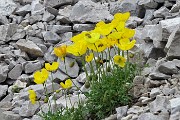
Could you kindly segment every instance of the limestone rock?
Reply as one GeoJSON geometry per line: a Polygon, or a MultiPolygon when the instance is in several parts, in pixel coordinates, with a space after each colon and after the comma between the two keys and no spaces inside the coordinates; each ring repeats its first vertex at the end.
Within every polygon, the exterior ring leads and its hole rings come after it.
{"type": "Polygon", "coordinates": [[[131,0],[122,0],[124,1],[110,2],[110,13],[114,15],[114,14],[119,12],[123,13],[126,12],[130,12],[132,16],[133,15],[138,15],[138,9],[139,11],[138,6],[136,2],[138,1],[134,0],[133,1],[131,0]]]}
{"type": "Polygon", "coordinates": [[[93,24],[74,24],[73,29],[73,30],[78,31],[89,31],[94,29],[95,25],[93,24]]]}
{"type": "Polygon", "coordinates": [[[109,13],[108,8],[107,6],[102,6],[101,4],[97,3],[95,3],[89,0],[84,0],[86,1],[80,1],[73,6],[70,16],[70,20],[73,22],[77,22],[82,23],[91,22],[93,23],[98,22],[102,20],[103,21],[111,20],[113,18],[111,14],[109,13]]]}
{"type": "Polygon", "coordinates": [[[4,111],[2,114],[3,117],[1,118],[4,120],[22,120],[21,116],[18,114],[16,114],[11,111],[4,111]]]}
{"type": "Polygon", "coordinates": [[[0,64],[0,83],[4,82],[6,80],[9,69],[8,70],[8,65],[4,64],[0,64]]]}
{"type": "Polygon", "coordinates": [[[75,3],[79,0],[62,0],[64,1],[60,0],[45,0],[44,2],[45,6],[58,7],[62,6],[63,5],[70,5],[75,3]]]}
{"type": "Polygon", "coordinates": [[[60,37],[59,35],[51,31],[47,31],[43,33],[44,40],[50,43],[53,43],[54,44],[59,42],[61,38],[60,37]]]}
{"type": "Polygon", "coordinates": [[[23,117],[29,117],[34,115],[39,108],[39,106],[40,106],[38,102],[35,103],[37,104],[33,104],[29,101],[26,101],[26,103],[25,101],[19,111],[19,115],[23,117]]]}
{"type": "MultiPolygon", "coordinates": [[[[143,113],[139,116],[138,120],[165,120],[163,116],[161,116],[155,115],[151,113],[143,113]]],[[[167,120],[167,119],[166,118],[166,120],[167,120]]]]}
{"type": "Polygon", "coordinates": [[[64,62],[64,61],[63,61],[59,59],[58,60],[58,61],[60,65],[59,64],[59,69],[71,77],[77,77],[79,73],[79,67],[75,59],[74,59],[67,57],[65,59],[65,64],[64,62]]]}
{"type": "Polygon", "coordinates": [[[157,8],[158,4],[153,0],[140,0],[138,3],[138,5],[143,5],[147,8],[157,8]]]}
{"type": "Polygon", "coordinates": [[[170,103],[167,97],[165,96],[160,96],[158,95],[154,101],[149,104],[150,108],[150,112],[153,113],[159,113],[157,112],[167,113],[170,109],[170,103]]]}
{"type": "Polygon", "coordinates": [[[38,61],[34,61],[36,62],[28,62],[24,65],[24,69],[25,73],[32,73],[36,71],[36,70],[40,70],[42,67],[41,63],[38,61]]]}
{"type": "Polygon", "coordinates": [[[47,25],[47,30],[50,31],[57,33],[63,33],[71,31],[71,26],[63,25],[47,25]]]}
{"type": "Polygon", "coordinates": [[[31,55],[36,57],[40,57],[44,55],[43,51],[33,42],[28,40],[22,39],[21,39],[17,41],[16,44],[22,51],[26,52],[31,55]]]}
{"type": "Polygon", "coordinates": [[[8,77],[12,79],[16,79],[21,75],[22,71],[22,65],[21,64],[17,64],[8,74],[8,77]]]}
{"type": "Polygon", "coordinates": [[[14,2],[13,0],[1,0],[0,3],[0,15],[8,16],[14,12],[14,11],[17,7],[17,6],[14,2]]]}
{"type": "Polygon", "coordinates": [[[176,63],[172,61],[167,61],[169,62],[166,62],[162,64],[158,67],[158,70],[162,73],[170,75],[175,74],[179,73],[178,72],[178,68],[176,67],[176,63]]]}
{"type": "Polygon", "coordinates": [[[117,116],[117,120],[121,120],[122,117],[127,115],[128,106],[124,106],[116,108],[117,116]]]}
{"type": "Polygon", "coordinates": [[[1,99],[1,98],[5,96],[8,89],[8,85],[0,85],[0,101],[1,99]]]}
{"type": "Polygon", "coordinates": [[[175,18],[163,20],[160,21],[160,24],[162,28],[163,40],[163,41],[167,41],[170,35],[173,31],[180,23],[180,17],[177,17],[175,18]]]}

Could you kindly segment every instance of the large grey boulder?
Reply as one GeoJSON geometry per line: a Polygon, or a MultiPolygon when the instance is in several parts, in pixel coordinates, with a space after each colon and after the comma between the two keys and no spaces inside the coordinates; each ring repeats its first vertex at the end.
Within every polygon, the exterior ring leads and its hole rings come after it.
{"type": "Polygon", "coordinates": [[[17,7],[17,6],[14,2],[13,0],[1,0],[0,3],[0,15],[8,16],[12,14],[17,7]]]}
{"type": "Polygon", "coordinates": [[[108,7],[106,6],[104,6],[99,3],[95,3],[89,0],[84,0],[86,1],[80,1],[73,6],[70,16],[70,20],[73,22],[77,22],[82,23],[90,22],[94,23],[98,22],[102,20],[103,21],[111,20],[113,17],[108,10],[108,7]]]}

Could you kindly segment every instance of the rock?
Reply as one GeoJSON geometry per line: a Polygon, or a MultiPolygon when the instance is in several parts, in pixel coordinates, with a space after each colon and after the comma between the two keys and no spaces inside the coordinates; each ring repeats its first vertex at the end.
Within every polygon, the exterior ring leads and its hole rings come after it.
{"type": "Polygon", "coordinates": [[[143,21],[144,20],[140,18],[135,16],[131,16],[128,20],[126,24],[127,27],[130,28],[134,29],[135,28],[140,25],[143,21]]]}
{"type": "Polygon", "coordinates": [[[69,42],[73,35],[73,33],[71,32],[67,32],[60,35],[60,36],[62,40],[61,42],[63,43],[68,42],[69,42]]]}
{"type": "Polygon", "coordinates": [[[0,15],[0,24],[5,25],[5,24],[9,24],[9,22],[6,16],[0,15]]]}
{"type": "Polygon", "coordinates": [[[73,6],[70,16],[70,20],[73,22],[83,23],[90,22],[94,23],[98,22],[102,20],[103,21],[107,21],[112,19],[114,17],[109,13],[108,8],[107,6],[103,6],[99,3],[95,3],[89,0],[84,0],[86,1],[80,1],[73,6]]]}
{"type": "Polygon", "coordinates": [[[154,16],[153,15],[155,11],[154,9],[146,9],[146,14],[145,12],[144,20],[152,20],[154,16]]]}
{"type": "Polygon", "coordinates": [[[36,113],[40,106],[38,102],[35,103],[37,104],[33,104],[29,101],[25,101],[27,102],[24,102],[19,111],[19,115],[23,117],[28,117],[32,116],[36,113]]]}
{"type": "Polygon", "coordinates": [[[58,7],[59,7],[63,5],[70,5],[74,4],[79,0],[62,0],[64,1],[60,0],[45,0],[44,2],[45,6],[58,7]]]}
{"type": "Polygon", "coordinates": [[[119,12],[123,13],[126,12],[130,12],[132,16],[133,15],[138,15],[138,6],[136,2],[137,1],[127,0],[122,0],[124,1],[110,2],[110,13],[114,15],[114,14],[119,12]]]}
{"type": "Polygon", "coordinates": [[[20,49],[25,52],[26,52],[31,55],[37,57],[42,57],[44,54],[42,50],[33,42],[28,40],[22,39],[21,39],[17,41],[16,44],[19,48],[20,49]]]}
{"type": "Polygon", "coordinates": [[[122,117],[127,115],[128,106],[124,106],[116,108],[117,116],[117,120],[121,120],[122,117]]]}
{"type": "Polygon", "coordinates": [[[179,47],[176,45],[180,43],[179,39],[180,37],[179,33],[180,35],[180,26],[178,26],[175,30],[174,32],[173,30],[173,32],[170,36],[168,40],[168,42],[166,46],[167,55],[167,59],[173,59],[178,58],[176,59],[180,58],[179,47]]]}
{"type": "Polygon", "coordinates": [[[145,25],[145,26],[142,32],[142,38],[146,41],[153,41],[154,46],[157,48],[164,48],[165,45],[163,45],[160,43],[162,40],[162,29],[160,25],[145,25]]]}
{"type": "Polygon", "coordinates": [[[150,73],[149,77],[153,80],[163,80],[171,78],[171,76],[169,75],[164,74],[157,71],[150,73]]]}
{"type": "Polygon", "coordinates": [[[175,113],[180,111],[180,97],[176,98],[174,98],[170,100],[171,110],[171,114],[175,114],[175,113]]]}
{"type": "Polygon", "coordinates": [[[42,19],[43,21],[48,22],[54,19],[55,17],[55,16],[47,11],[45,11],[42,19]]]}
{"type": "Polygon", "coordinates": [[[168,8],[167,10],[167,8],[163,6],[163,7],[160,8],[154,12],[154,17],[159,18],[165,18],[165,17],[170,15],[169,10],[168,8]]]}
{"type": "Polygon", "coordinates": [[[18,40],[24,38],[26,34],[25,31],[19,31],[21,32],[16,32],[11,38],[11,40],[18,40]]]}
{"type": "Polygon", "coordinates": [[[63,33],[71,31],[71,26],[63,25],[47,25],[47,30],[52,32],[59,33],[63,33]]]}
{"type": "Polygon", "coordinates": [[[0,41],[8,42],[15,33],[16,33],[17,29],[17,24],[11,23],[6,25],[1,25],[0,28],[0,41]]]}
{"type": "Polygon", "coordinates": [[[167,41],[171,33],[173,32],[174,28],[176,28],[180,23],[180,17],[178,17],[170,19],[162,20],[159,22],[162,28],[163,40],[163,41],[167,41]]]}
{"type": "Polygon", "coordinates": [[[86,81],[86,73],[84,72],[80,74],[79,75],[76,79],[76,81],[80,82],[81,83],[85,83],[86,81]]]}
{"type": "Polygon", "coordinates": [[[111,115],[108,117],[104,119],[101,120],[117,120],[117,116],[118,115],[114,114],[112,115],[111,115]]]}
{"type": "Polygon", "coordinates": [[[61,39],[59,35],[55,33],[50,31],[47,31],[43,33],[44,40],[47,42],[52,43],[54,44],[59,42],[61,39]]]}
{"type": "Polygon", "coordinates": [[[31,14],[33,15],[37,14],[38,15],[43,14],[45,11],[44,7],[40,2],[39,0],[32,0],[34,1],[30,1],[32,2],[31,5],[31,14]]]}
{"type": "Polygon", "coordinates": [[[176,74],[178,73],[178,68],[176,67],[176,63],[172,61],[167,61],[169,62],[166,62],[162,64],[158,67],[158,70],[162,73],[169,75],[176,74]]]}
{"type": "Polygon", "coordinates": [[[8,16],[14,12],[14,11],[17,7],[17,5],[12,1],[14,0],[3,0],[1,1],[0,2],[0,15],[7,16],[8,16]]]}
{"type": "Polygon", "coordinates": [[[168,120],[163,118],[165,117],[159,115],[155,115],[151,113],[142,113],[137,120],[168,120]]]}
{"type": "Polygon", "coordinates": [[[38,115],[34,115],[31,120],[44,120],[38,115]]]}
{"type": "Polygon", "coordinates": [[[160,89],[158,88],[153,88],[150,93],[150,98],[155,98],[156,96],[161,94],[162,93],[160,89]]]}
{"type": "Polygon", "coordinates": [[[73,30],[77,31],[81,31],[79,32],[84,31],[89,31],[94,29],[95,25],[93,24],[74,24],[73,29],[73,30]]]}
{"type": "Polygon", "coordinates": [[[22,120],[21,116],[18,114],[16,114],[11,111],[4,111],[2,114],[2,116],[3,120],[22,120]]]}
{"type": "Polygon", "coordinates": [[[56,101],[58,105],[59,104],[60,104],[64,106],[64,107],[73,108],[71,107],[77,108],[77,106],[80,101],[83,102],[84,102],[86,97],[85,96],[84,94],[80,94],[78,95],[66,96],[66,99],[65,97],[65,96],[64,96],[60,98],[56,101]]]}
{"type": "Polygon", "coordinates": [[[61,22],[64,23],[71,23],[70,19],[71,9],[72,11],[72,6],[70,5],[67,6],[63,8],[65,9],[59,9],[59,13],[58,11],[59,14],[56,18],[56,20],[61,22]]]}
{"type": "Polygon", "coordinates": [[[26,14],[31,12],[31,6],[32,5],[28,4],[24,6],[19,8],[15,11],[15,14],[22,16],[25,16],[26,14]]]}
{"type": "Polygon", "coordinates": [[[11,70],[10,71],[8,74],[8,78],[15,79],[16,79],[21,75],[22,71],[22,65],[20,64],[18,64],[11,70]]]}
{"type": "Polygon", "coordinates": [[[4,82],[6,80],[9,69],[8,70],[8,65],[4,64],[0,64],[0,83],[4,82]]]}
{"type": "Polygon", "coordinates": [[[59,59],[58,60],[58,61],[60,65],[59,64],[59,69],[71,77],[77,77],[79,73],[79,67],[75,59],[74,59],[67,57],[66,56],[65,61],[63,61],[59,59]]]}
{"type": "Polygon", "coordinates": [[[138,3],[138,5],[142,5],[146,8],[157,8],[158,4],[153,0],[140,0],[138,3]]]}
{"type": "Polygon", "coordinates": [[[63,81],[67,79],[68,78],[69,78],[67,75],[59,70],[58,70],[54,73],[52,73],[53,78],[56,82],[58,80],[59,81],[63,81]]]}
{"type": "Polygon", "coordinates": [[[167,97],[165,96],[160,96],[158,95],[154,101],[149,104],[150,108],[150,112],[153,113],[161,113],[159,112],[163,113],[167,113],[170,109],[170,103],[167,97]]]}
{"type": "Polygon", "coordinates": [[[170,11],[172,13],[178,12],[180,8],[180,1],[177,1],[176,4],[173,5],[170,11]]]}
{"type": "Polygon", "coordinates": [[[24,70],[26,74],[28,73],[32,73],[36,71],[36,70],[40,70],[42,67],[41,62],[37,61],[33,61],[35,62],[27,62],[24,66],[24,70]]]}
{"type": "Polygon", "coordinates": [[[144,111],[145,112],[143,107],[135,106],[131,106],[133,107],[129,108],[127,114],[139,114],[143,112],[144,111]]]}
{"type": "Polygon", "coordinates": [[[3,97],[5,96],[8,89],[8,85],[0,85],[0,101],[2,98],[3,97]]]}

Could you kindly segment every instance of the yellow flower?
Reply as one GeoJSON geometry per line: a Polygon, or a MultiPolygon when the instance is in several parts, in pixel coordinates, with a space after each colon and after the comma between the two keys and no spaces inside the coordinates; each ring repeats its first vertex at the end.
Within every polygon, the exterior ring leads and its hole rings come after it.
{"type": "Polygon", "coordinates": [[[122,38],[132,38],[135,34],[135,30],[126,28],[123,30],[122,38]]]}
{"type": "Polygon", "coordinates": [[[124,67],[125,65],[126,59],[123,57],[119,55],[115,55],[114,58],[114,63],[120,66],[120,67],[124,67]]]}
{"type": "Polygon", "coordinates": [[[61,45],[63,46],[55,47],[54,50],[54,54],[58,57],[62,58],[63,61],[64,59],[64,58],[66,55],[66,50],[67,46],[65,45],[61,45]]]}
{"type": "Polygon", "coordinates": [[[101,21],[97,23],[95,29],[93,31],[102,35],[108,35],[113,29],[113,25],[111,24],[106,24],[102,21],[101,21]]]}
{"type": "Polygon", "coordinates": [[[133,40],[131,41],[127,38],[123,38],[125,39],[120,39],[118,44],[116,45],[120,48],[118,49],[125,50],[129,50],[133,48],[136,42],[136,40],[133,40]]]}
{"type": "Polygon", "coordinates": [[[49,73],[44,67],[43,69],[40,70],[42,71],[36,71],[33,76],[34,76],[34,82],[37,84],[42,84],[48,79],[49,73]]]}
{"type": "Polygon", "coordinates": [[[46,70],[50,71],[54,71],[58,69],[59,63],[57,62],[53,62],[51,66],[50,63],[45,63],[45,66],[46,70]]]}
{"type": "Polygon", "coordinates": [[[84,41],[85,40],[89,43],[94,43],[99,40],[100,36],[100,34],[98,33],[91,32],[87,32],[84,37],[84,41]]]}
{"type": "Polygon", "coordinates": [[[67,46],[67,52],[76,56],[80,56],[86,53],[87,48],[87,44],[84,42],[78,41],[80,42],[75,42],[74,44],[67,46]]]}
{"type": "Polygon", "coordinates": [[[76,43],[76,42],[83,41],[84,41],[84,38],[87,33],[87,31],[84,31],[79,34],[72,37],[71,40],[76,43]]]}
{"type": "Polygon", "coordinates": [[[102,39],[93,44],[89,44],[88,47],[90,49],[97,52],[101,52],[105,50],[107,48],[107,44],[104,44],[106,43],[102,40],[104,39],[102,39]]]}
{"type": "Polygon", "coordinates": [[[94,56],[94,55],[95,54],[91,53],[85,57],[85,61],[87,62],[91,62],[94,56]]]}
{"type": "Polygon", "coordinates": [[[60,84],[63,89],[70,89],[68,88],[72,87],[72,83],[71,79],[67,79],[64,84],[62,81],[60,84]]]}
{"type": "Polygon", "coordinates": [[[36,102],[36,94],[34,90],[28,90],[29,94],[29,98],[32,104],[35,104],[36,102]]]}

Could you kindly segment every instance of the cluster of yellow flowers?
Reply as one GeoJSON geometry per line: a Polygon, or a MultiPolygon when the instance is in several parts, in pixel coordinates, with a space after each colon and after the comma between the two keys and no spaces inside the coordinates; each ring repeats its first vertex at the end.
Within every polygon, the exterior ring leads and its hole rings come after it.
{"type": "MultiPolygon", "coordinates": [[[[85,56],[85,58],[84,58],[86,62],[90,62],[93,60],[94,56],[94,52],[102,53],[104,50],[113,48],[113,47],[118,49],[118,54],[114,56],[114,63],[120,66],[120,67],[124,67],[125,65],[126,59],[124,56],[123,51],[125,51],[129,50],[133,48],[136,42],[136,40],[132,39],[135,33],[135,30],[127,28],[125,26],[126,21],[128,20],[130,16],[130,15],[129,11],[125,13],[118,13],[114,15],[114,19],[111,22],[106,24],[105,22],[101,21],[97,23],[95,29],[90,31],[84,31],[77,35],[71,38],[73,44],[69,45],[62,45],[54,48],[54,54],[63,60],[65,60],[65,57],[67,53],[73,54],[75,56],[85,56]],[[122,51],[121,54],[120,56],[120,51],[122,51]]],[[[48,79],[50,72],[56,71],[58,69],[59,63],[57,62],[53,62],[51,66],[49,63],[45,63],[45,68],[41,69],[40,71],[36,71],[34,74],[34,82],[37,84],[44,84],[47,79],[48,79]]],[[[73,82],[69,79],[65,81],[65,83],[61,82],[60,84],[63,89],[67,89],[71,87],[73,82]]],[[[34,104],[36,99],[36,94],[33,90],[29,90],[29,97],[32,103],[34,104]]]]}
{"type": "MultiPolygon", "coordinates": [[[[130,50],[135,45],[136,41],[137,40],[132,40],[133,35],[134,37],[135,31],[135,30],[127,28],[125,26],[126,21],[129,19],[130,15],[131,14],[128,12],[124,13],[118,13],[114,15],[114,19],[109,23],[107,24],[102,21],[98,22],[96,25],[95,29],[90,31],[84,31],[77,35],[71,38],[71,39],[73,42],[73,44],[68,46],[64,45],[59,47],[55,47],[54,50],[54,52],[57,56],[62,58],[62,60],[65,56],[67,52],[76,56],[83,56],[81,55],[87,54],[85,58],[86,62],[90,62],[93,58],[94,57],[93,53],[94,52],[86,54],[88,50],[89,51],[101,52],[108,48],[116,47],[123,51],[130,50]]],[[[124,67],[126,61],[124,57],[125,56],[116,55],[114,58],[114,62],[120,66],[120,67],[124,67]]]]}

